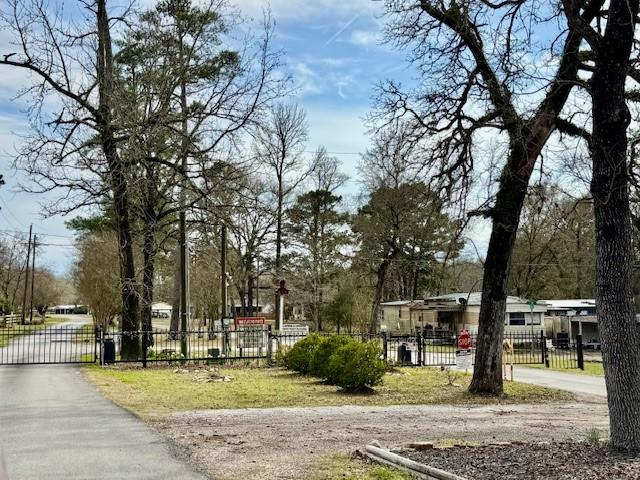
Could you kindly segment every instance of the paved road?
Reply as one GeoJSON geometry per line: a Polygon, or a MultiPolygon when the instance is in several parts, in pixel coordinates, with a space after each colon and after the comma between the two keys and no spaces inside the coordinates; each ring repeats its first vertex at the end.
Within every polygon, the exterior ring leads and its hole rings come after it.
{"type": "MultiPolygon", "coordinates": [[[[91,318],[87,315],[74,315],[67,321],[49,326],[28,335],[18,335],[8,344],[0,350],[0,365],[11,364],[26,364],[64,362],[77,362],[81,360],[83,355],[89,357],[93,356],[95,345],[93,332],[80,330],[85,325],[91,323],[91,318]]],[[[15,324],[8,332],[17,331],[23,327],[15,324]]],[[[62,320],[68,317],[54,316],[62,320]]]]}
{"type": "Polygon", "coordinates": [[[521,382],[533,384],[565,390],[579,394],[593,395],[606,397],[606,389],[603,377],[592,376],[579,374],[559,372],[554,370],[542,369],[528,368],[516,366],[514,369],[514,380],[521,382]]]}
{"type": "Polygon", "coordinates": [[[0,445],[3,449],[10,480],[36,480],[44,478],[51,480],[132,479],[170,479],[205,480],[204,476],[197,473],[178,458],[180,452],[169,446],[152,430],[132,415],[103,398],[96,389],[84,380],[78,367],[61,365],[44,366],[0,366],[0,445]]]}

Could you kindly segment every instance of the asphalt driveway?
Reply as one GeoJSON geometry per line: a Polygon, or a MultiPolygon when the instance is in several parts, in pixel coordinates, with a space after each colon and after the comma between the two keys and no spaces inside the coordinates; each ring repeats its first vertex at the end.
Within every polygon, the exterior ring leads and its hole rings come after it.
{"type": "Polygon", "coordinates": [[[34,480],[46,478],[51,480],[96,479],[168,479],[205,480],[203,476],[189,466],[188,459],[181,451],[167,443],[160,436],[131,414],[102,397],[95,388],[84,380],[78,367],[61,365],[43,366],[0,366],[0,447],[7,465],[10,480],[34,480]]]}
{"type": "Polygon", "coordinates": [[[569,371],[567,373],[546,369],[529,368],[517,366],[514,369],[514,380],[516,381],[569,391],[577,394],[592,395],[600,397],[606,397],[606,390],[604,377],[577,374],[569,371]]]}

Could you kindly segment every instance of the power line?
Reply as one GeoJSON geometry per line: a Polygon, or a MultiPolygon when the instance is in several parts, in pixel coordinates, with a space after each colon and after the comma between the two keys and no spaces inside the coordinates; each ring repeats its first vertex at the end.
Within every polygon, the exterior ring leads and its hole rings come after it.
{"type": "MultiPolygon", "coordinates": [[[[38,235],[57,238],[74,239],[77,237],[67,235],[53,234],[38,232],[38,235]]],[[[28,231],[15,230],[5,229],[0,229],[0,233],[13,234],[28,234],[28,231]]]]}
{"type": "MultiPolygon", "coordinates": [[[[362,152],[338,152],[328,151],[324,153],[326,153],[330,155],[362,155],[362,152]]],[[[316,151],[308,150],[303,151],[306,153],[316,153],[316,151]]]]}
{"type": "MultiPolygon", "coordinates": [[[[1,211],[8,212],[9,214],[17,223],[19,225],[23,228],[27,228],[26,227],[19,218],[15,215],[13,213],[9,207],[6,201],[3,197],[0,197],[0,201],[4,207],[1,211]]],[[[13,223],[9,221],[8,222],[8,217],[7,219],[8,223],[13,223]]]]}

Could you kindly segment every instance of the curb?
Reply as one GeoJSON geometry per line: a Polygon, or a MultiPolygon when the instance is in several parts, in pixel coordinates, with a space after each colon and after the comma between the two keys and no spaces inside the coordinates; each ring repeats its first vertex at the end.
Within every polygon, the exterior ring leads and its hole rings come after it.
{"type": "Polygon", "coordinates": [[[400,469],[406,471],[415,476],[421,479],[430,480],[469,480],[467,479],[443,470],[408,459],[392,452],[388,450],[371,445],[367,445],[364,452],[364,456],[375,462],[400,469]]]}

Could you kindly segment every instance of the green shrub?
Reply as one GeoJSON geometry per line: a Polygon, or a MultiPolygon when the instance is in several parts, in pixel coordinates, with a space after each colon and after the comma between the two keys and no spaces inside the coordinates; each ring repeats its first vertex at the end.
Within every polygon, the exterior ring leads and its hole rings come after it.
{"type": "Polygon", "coordinates": [[[322,338],[318,346],[313,353],[310,364],[309,373],[314,376],[328,381],[332,384],[335,379],[331,378],[331,373],[329,366],[331,356],[340,348],[350,342],[356,341],[349,337],[336,335],[327,336],[322,338]]]}
{"type": "Polygon", "coordinates": [[[331,381],[345,390],[350,391],[361,391],[375,386],[380,384],[387,369],[386,363],[380,358],[382,354],[382,350],[379,346],[372,342],[363,342],[351,341],[337,350],[330,358],[329,367],[331,381]]]}
{"type": "Polygon", "coordinates": [[[309,372],[311,360],[315,351],[321,343],[322,339],[318,334],[311,334],[299,341],[285,354],[284,361],[285,368],[304,374],[310,373],[309,372]]]}

